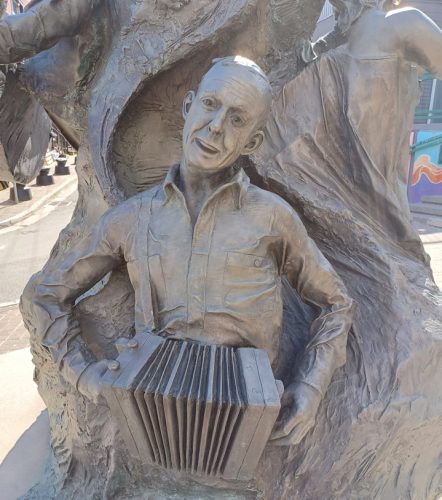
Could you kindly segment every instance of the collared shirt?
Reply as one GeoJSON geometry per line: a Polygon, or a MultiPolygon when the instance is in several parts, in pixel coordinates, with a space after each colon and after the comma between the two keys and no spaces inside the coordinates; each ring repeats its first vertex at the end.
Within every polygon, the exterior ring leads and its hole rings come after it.
{"type": "Polygon", "coordinates": [[[352,301],[348,298],[344,285],[308,235],[300,219],[289,205],[276,195],[253,186],[242,170],[215,191],[206,202],[193,227],[183,194],[178,187],[179,166],[171,168],[163,184],[130,199],[106,213],[88,238],[78,245],[59,268],[48,275],[37,289],[34,303],[40,319],[37,330],[40,334],[42,344],[49,348],[68,380],[75,384],[89,362],[78,337],[79,330],[71,315],[74,300],[112,269],[125,261],[135,293],[135,331],[153,331],[162,336],[230,346],[251,346],[264,349],[273,363],[278,353],[282,318],[281,277],[285,275],[302,299],[320,308],[320,316],[311,324],[312,335],[298,377],[324,393],[333,371],[345,361],[347,334],[352,318],[352,301]]]}

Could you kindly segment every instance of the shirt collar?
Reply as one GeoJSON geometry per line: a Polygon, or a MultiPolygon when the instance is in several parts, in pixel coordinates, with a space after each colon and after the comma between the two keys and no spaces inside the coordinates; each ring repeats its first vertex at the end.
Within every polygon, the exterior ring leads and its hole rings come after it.
{"type": "MultiPolygon", "coordinates": [[[[231,179],[227,182],[219,187],[213,196],[216,196],[220,191],[231,190],[234,198],[236,208],[241,208],[243,198],[248,189],[250,182],[249,178],[244,171],[243,168],[239,168],[231,179]]],[[[163,189],[165,197],[165,203],[168,202],[173,194],[182,194],[178,187],[179,170],[180,166],[178,164],[171,167],[163,182],[163,189]]]]}

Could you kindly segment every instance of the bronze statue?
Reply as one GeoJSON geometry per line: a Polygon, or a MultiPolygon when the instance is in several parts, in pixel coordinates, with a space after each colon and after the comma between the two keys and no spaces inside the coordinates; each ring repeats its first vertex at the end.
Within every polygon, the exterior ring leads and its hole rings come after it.
{"type": "MultiPolygon", "coordinates": [[[[440,370],[440,294],[433,282],[428,260],[410,223],[404,202],[400,155],[419,89],[413,53],[378,54],[370,39],[375,56],[355,51],[347,43],[366,17],[380,42],[386,39],[382,28],[402,14],[386,16],[377,0],[356,0],[336,3],[340,32],[325,48],[330,49],[299,74],[304,49],[323,5],[323,0],[243,0],[164,2],[110,0],[95,4],[90,21],[82,19],[68,37],[55,38],[51,49],[42,44],[24,64],[19,76],[21,85],[35,95],[71,143],[78,146],[79,202],[72,221],[61,235],[44,269],[30,280],[22,300],[23,317],[30,331],[38,388],[48,407],[52,434],[50,460],[42,481],[30,491],[26,498],[92,497],[137,498],[148,495],[187,498],[306,498],[310,499],[428,497],[437,495],[441,440],[439,432],[440,394],[433,375],[440,370]],[[259,63],[269,76],[276,99],[261,149],[236,161],[254,184],[280,195],[298,214],[322,253],[327,257],[359,305],[348,338],[346,363],[336,371],[316,414],[316,423],[295,446],[266,446],[252,482],[244,486],[216,480],[211,487],[133,460],[128,454],[106,405],[94,404],[63,378],[48,349],[41,344],[42,335],[32,303],[35,289],[60,270],[65,255],[85,239],[103,213],[130,197],[162,182],[171,165],[180,162],[182,119],[178,110],[188,88],[195,88],[214,58],[239,53],[259,63]]],[[[120,337],[134,339],[135,294],[124,263],[76,300],[68,326],[74,339],[67,357],[80,350],[88,362],[120,358],[114,342],[120,337]]],[[[283,320],[274,374],[288,389],[296,377],[296,371],[309,356],[309,334],[322,310],[304,303],[284,277],[282,281],[283,320]]],[[[420,13],[404,11],[404,18],[416,20],[422,40],[438,39],[438,30],[420,13]]],[[[7,23],[38,23],[36,11],[68,3],[45,0],[32,3],[30,11],[7,23]]],[[[420,64],[433,68],[440,59],[428,47],[428,66],[419,51],[420,64]]],[[[301,438],[308,419],[293,429],[293,441],[301,438]]],[[[23,49],[21,34],[15,29],[12,50],[23,49]]],[[[143,257],[156,273],[162,257],[147,260],[147,252],[143,257]]],[[[68,2],[77,9],[86,4],[68,2]]],[[[66,10],[66,18],[79,10],[66,10]]]]}
{"type": "Polygon", "coordinates": [[[96,400],[100,390],[100,377],[107,368],[107,360],[92,362],[87,347],[81,340],[71,312],[76,299],[113,269],[126,262],[131,282],[135,290],[136,332],[152,332],[165,337],[219,345],[256,347],[265,350],[273,364],[277,360],[282,317],[281,276],[285,274],[302,299],[320,308],[321,312],[312,325],[311,338],[294,380],[285,390],[281,415],[273,436],[275,444],[294,444],[300,441],[313,425],[318,407],[334,372],[345,361],[346,339],[352,316],[352,301],[347,297],[344,286],[308,236],[295,212],[281,199],[252,185],[242,169],[234,166],[240,155],[249,155],[259,148],[263,139],[262,128],[270,112],[271,89],[265,74],[254,63],[242,58],[234,57],[218,61],[204,77],[197,93],[189,92],[184,101],[183,155],[179,165],[171,169],[163,184],[128,200],[105,214],[96,227],[36,289],[33,301],[37,331],[41,344],[50,350],[64,377],[90,399],[96,400]]]}
{"type": "MultiPolygon", "coordinates": [[[[442,32],[434,22],[418,10],[407,8],[385,12],[380,8],[389,2],[382,0],[337,0],[332,2],[337,13],[337,27],[344,38],[339,46],[327,52],[309,65],[300,75],[285,86],[281,97],[275,106],[276,112],[268,127],[268,141],[260,155],[264,163],[278,155],[278,162],[284,165],[285,182],[296,184],[299,175],[316,178],[311,188],[326,174],[338,199],[346,199],[353,208],[357,205],[361,214],[366,214],[366,224],[387,230],[389,237],[422,258],[422,246],[418,236],[409,223],[409,211],[407,197],[409,136],[419,92],[417,66],[428,70],[436,76],[442,77],[442,61],[439,55],[442,49],[442,32]],[[285,112],[287,99],[293,107],[290,113],[285,112]],[[310,99],[302,99],[307,89],[310,93],[310,99]],[[287,165],[294,165],[288,172],[287,165]],[[280,113],[285,119],[279,120],[280,113]]],[[[330,204],[337,201],[330,198],[330,204]]]]}

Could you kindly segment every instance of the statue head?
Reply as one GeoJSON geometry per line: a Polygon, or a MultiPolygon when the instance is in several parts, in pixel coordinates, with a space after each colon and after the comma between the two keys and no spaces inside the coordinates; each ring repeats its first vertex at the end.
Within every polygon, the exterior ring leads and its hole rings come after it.
{"type": "Polygon", "coordinates": [[[347,32],[351,26],[361,15],[366,9],[372,9],[387,10],[399,5],[401,0],[330,0],[330,2],[334,8],[338,27],[343,34],[347,32]]]}
{"type": "Polygon", "coordinates": [[[202,79],[197,92],[188,92],[183,103],[183,114],[185,121],[183,133],[183,154],[187,165],[209,172],[218,172],[232,165],[239,156],[252,154],[262,144],[263,138],[262,130],[270,112],[272,97],[271,87],[267,77],[260,67],[248,59],[238,56],[214,60],[215,63],[202,79]]]}

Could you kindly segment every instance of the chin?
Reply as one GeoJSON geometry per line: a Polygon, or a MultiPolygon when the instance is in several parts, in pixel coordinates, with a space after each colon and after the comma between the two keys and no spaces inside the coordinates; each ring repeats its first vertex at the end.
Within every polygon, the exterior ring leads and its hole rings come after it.
{"type": "Polygon", "coordinates": [[[194,163],[193,166],[196,170],[197,169],[202,172],[209,173],[217,173],[227,168],[227,166],[216,164],[212,164],[208,162],[203,163],[197,162],[199,163],[194,163]]]}
{"type": "Polygon", "coordinates": [[[187,159],[189,164],[195,169],[206,172],[217,172],[223,170],[228,166],[224,164],[225,163],[215,158],[206,157],[205,155],[191,155],[187,159]]]}

